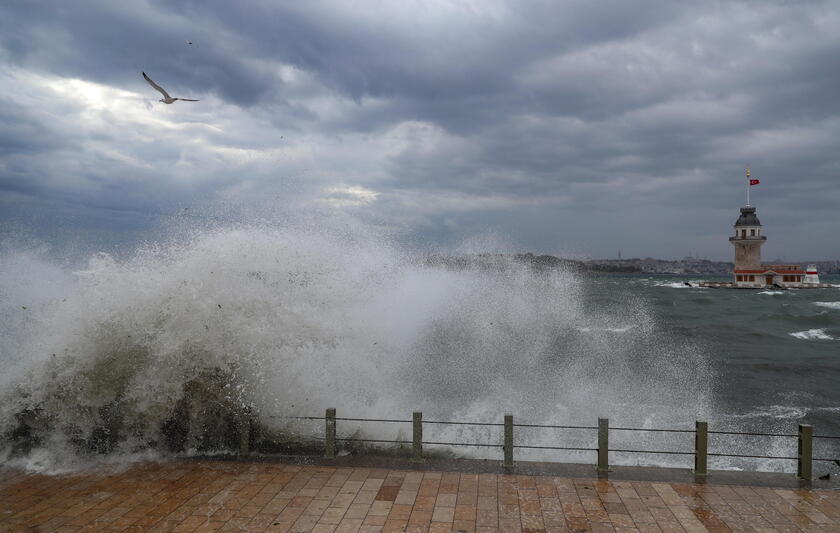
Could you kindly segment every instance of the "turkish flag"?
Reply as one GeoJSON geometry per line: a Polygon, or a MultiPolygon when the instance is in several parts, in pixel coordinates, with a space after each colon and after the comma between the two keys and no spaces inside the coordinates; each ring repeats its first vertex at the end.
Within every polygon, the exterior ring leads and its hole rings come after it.
{"type": "Polygon", "coordinates": [[[759,179],[751,179],[750,178],[749,183],[750,186],[757,185],[761,182],[760,181],[759,179]]]}

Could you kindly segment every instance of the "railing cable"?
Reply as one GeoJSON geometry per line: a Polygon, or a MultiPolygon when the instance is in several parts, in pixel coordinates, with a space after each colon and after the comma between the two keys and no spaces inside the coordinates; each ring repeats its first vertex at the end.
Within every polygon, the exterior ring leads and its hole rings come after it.
{"type": "MultiPolygon", "coordinates": [[[[668,451],[644,450],[613,449],[609,449],[610,452],[631,453],[663,454],[684,455],[694,455],[696,452],[668,451]]],[[[708,455],[713,455],[712,453],[708,455]]]]}
{"type": "Polygon", "coordinates": [[[720,431],[712,431],[708,431],[709,434],[732,435],[757,436],[780,437],[798,437],[798,434],[783,434],[773,433],[751,432],[720,431]]]}
{"type": "Polygon", "coordinates": [[[695,433],[695,430],[667,429],[636,428],[616,427],[610,427],[610,431],[628,431],[651,432],[657,432],[680,433],[695,433]]]}
{"type": "Polygon", "coordinates": [[[527,427],[536,428],[559,429],[573,429],[592,430],[596,430],[599,428],[596,426],[586,426],[564,425],[553,425],[531,424],[524,424],[514,423],[512,427],[527,427]]]}

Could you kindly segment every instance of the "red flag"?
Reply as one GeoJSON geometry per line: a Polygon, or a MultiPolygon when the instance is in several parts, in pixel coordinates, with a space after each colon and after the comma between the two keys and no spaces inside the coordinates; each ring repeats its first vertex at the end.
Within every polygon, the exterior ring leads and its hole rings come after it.
{"type": "Polygon", "coordinates": [[[751,179],[750,178],[749,183],[750,186],[757,185],[761,182],[760,181],[759,179],[751,179]]]}

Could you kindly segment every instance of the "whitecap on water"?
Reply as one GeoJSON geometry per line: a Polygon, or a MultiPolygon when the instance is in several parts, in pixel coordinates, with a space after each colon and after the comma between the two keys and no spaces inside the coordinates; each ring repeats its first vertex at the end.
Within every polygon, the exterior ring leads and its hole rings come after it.
{"type": "Polygon", "coordinates": [[[700,282],[699,280],[686,280],[688,281],[673,282],[659,281],[655,281],[651,284],[652,286],[679,289],[685,289],[689,288],[698,289],[704,289],[708,288],[699,286],[700,282]]]}
{"type": "Polygon", "coordinates": [[[840,301],[834,301],[830,302],[814,302],[814,306],[815,305],[832,309],[836,309],[840,310],[840,301]]]}
{"type": "Polygon", "coordinates": [[[789,333],[789,335],[799,339],[806,340],[834,340],[834,338],[826,333],[824,329],[811,329],[811,330],[789,333]]]}
{"type": "Polygon", "coordinates": [[[779,295],[784,294],[784,291],[778,291],[764,290],[766,291],[761,291],[756,294],[775,295],[779,295]]]}

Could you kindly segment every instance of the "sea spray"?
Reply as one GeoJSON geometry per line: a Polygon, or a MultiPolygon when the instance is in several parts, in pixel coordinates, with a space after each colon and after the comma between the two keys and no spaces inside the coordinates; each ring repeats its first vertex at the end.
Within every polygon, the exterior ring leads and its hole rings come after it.
{"type": "MultiPolygon", "coordinates": [[[[322,436],[320,424],[294,423],[283,416],[323,414],[325,407],[338,407],[340,416],[406,418],[412,410],[422,410],[427,419],[497,421],[508,411],[524,422],[592,424],[598,416],[608,416],[624,425],[674,426],[710,413],[713,373],[699,349],[690,343],[661,336],[643,300],[601,301],[587,294],[593,280],[559,268],[541,268],[506,257],[474,255],[457,265],[436,262],[404,250],[366,228],[320,229],[256,226],[197,230],[167,242],[143,246],[124,260],[98,253],[73,274],[40,258],[21,259],[20,271],[35,265],[56,280],[56,289],[39,296],[37,278],[10,304],[4,298],[1,428],[5,457],[50,470],[101,456],[130,458],[155,454],[235,452],[242,431],[248,431],[255,445],[280,440],[305,441],[322,436]]],[[[498,435],[488,429],[430,425],[424,432],[431,440],[496,442],[498,435]]],[[[408,430],[394,425],[340,422],[339,434],[391,439],[408,430]]],[[[521,431],[518,443],[556,443],[555,433],[521,431]]],[[[591,446],[591,434],[563,435],[567,445],[591,446]]],[[[586,455],[556,454],[542,459],[590,461],[586,455]]],[[[473,454],[471,449],[443,448],[446,453],[473,454]]],[[[637,457],[617,457],[619,461],[639,462],[637,457]]]]}

